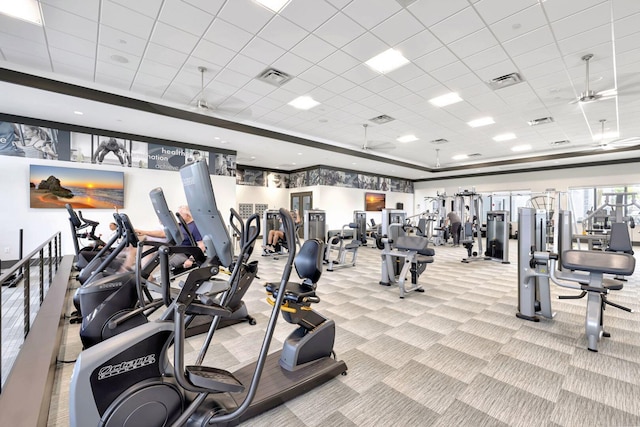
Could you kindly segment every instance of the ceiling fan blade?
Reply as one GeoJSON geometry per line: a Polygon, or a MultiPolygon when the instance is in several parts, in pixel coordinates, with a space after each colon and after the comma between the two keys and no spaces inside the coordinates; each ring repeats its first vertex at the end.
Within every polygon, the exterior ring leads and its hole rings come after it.
{"type": "Polygon", "coordinates": [[[370,144],[366,144],[363,148],[365,150],[383,151],[392,150],[396,148],[394,144],[390,142],[387,142],[382,141],[378,142],[374,142],[370,144]]]}

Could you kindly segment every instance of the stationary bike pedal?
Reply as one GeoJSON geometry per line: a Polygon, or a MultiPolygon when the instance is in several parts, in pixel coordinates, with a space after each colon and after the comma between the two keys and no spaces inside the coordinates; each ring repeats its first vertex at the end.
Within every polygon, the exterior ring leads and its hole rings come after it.
{"type": "Polygon", "coordinates": [[[195,386],[209,390],[213,392],[240,392],[244,391],[244,386],[233,374],[228,371],[211,367],[198,365],[190,365],[185,367],[187,379],[195,386]]]}

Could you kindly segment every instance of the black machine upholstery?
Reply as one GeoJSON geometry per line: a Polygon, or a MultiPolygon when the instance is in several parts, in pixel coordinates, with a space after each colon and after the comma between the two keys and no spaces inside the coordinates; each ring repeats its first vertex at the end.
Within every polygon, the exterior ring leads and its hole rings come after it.
{"type": "Polygon", "coordinates": [[[611,230],[610,235],[609,244],[606,250],[612,252],[620,252],[629,254],[633,255],[634,253],[632,246],[631,239],[629,235],[629,232],[625,223],[612,223],[611,226],[611,230]]]}
{"type": "Polygon", "coordinates": [[[617,274],[627,276],[633,274],[635,267],[635,258],[629,254],[595,251],[589,251],[569,250],[562,253],[562,265],[565,269],[608,274],[617,274]]]}

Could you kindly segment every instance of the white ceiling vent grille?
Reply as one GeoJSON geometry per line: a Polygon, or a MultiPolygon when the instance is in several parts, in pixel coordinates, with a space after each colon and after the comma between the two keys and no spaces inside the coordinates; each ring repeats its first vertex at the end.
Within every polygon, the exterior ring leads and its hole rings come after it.
{"type": "Polygon", "coordinates": [[[381,115],[368,120],[370,120],[372,122],[380,125],[383,124],[393,121],[395,119],[387,115],[381,115]]]}
{"type": "Polygon", "coordinates": [[[256,77],[258,79],[272,85],[280,87],[293,78],[286,73],[273,68],[267,68],[256,77]]]}
{"type": "Polygon", "coordinates": [[[570,140],[561,140],[557,141],[554,141],[550,143],[550,145],[555,146],[565,145],[570,143],[570,140]]]}
{"type": "Polygon", "coordinates": [[[495,78],[489,81],[488,84],[491,88],[495,90],[514,85],[522,82],[523,80],[518,73],[513,73],[495,78]]]}
{"type": "Polygon", "coordinates": [[[545,118],[540,118],[528,121],[527,123],[531,126],[536,126],[544,124],[553,123],[554,121],[555,120],[551,117],[543,117],[545,118]]]}
{"type": "Polygon", "coordinates": [[[436,139],[429,142],[432,144],[437,145],[444,144],[450,142],[446,139],[442,138],[438,139],[436,139]]]}

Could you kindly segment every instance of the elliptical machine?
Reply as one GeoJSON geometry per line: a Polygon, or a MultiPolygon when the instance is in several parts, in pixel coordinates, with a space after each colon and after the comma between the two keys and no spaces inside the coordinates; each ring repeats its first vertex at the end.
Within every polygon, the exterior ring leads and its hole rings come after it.
{"type": "MultiPolygon", "coordinates": [[[[315,284],[322,271],[322,244],[314,239],[305,243],[296,267],[300,276],[305,278],[302,283],[289,283],[295,255],[295,246],[289,253],[280,283],[270,285],[273,307],[257,362],[234,373],[200,364],[209,346],[219,319],[230,312],[224,307],[238,287],[234,277],[240,272],[240,263],[236,263],[232,273],[231,288],[222,294],[219,305],[204,305],[196,300],[196,291],[211,274],[206,266],[190,272],[184,285],[175,300],[171,301],[167,281],[163,279],[163,299],[168,308],[159,320],[134,328],[82,352],[77,360],[72,378],[70,397],[70,423],[72,427],[85,426],[124,427],[183,425],[223,425],[236,424],[278,405],[346,371],[346,363],[333,359],[334,323],[309,308],[309,304],[320,301],[315,292],[315,284]],[[193,314],[211,314],[214,318],[196,365],[184,366],[184,326],[193,314]],[[281,306],[292,316],[284,316],[287,321],[302,325],[286,339],[285,351],[267,355],[281,306]],[[168,360],[169,345],[174,342],[174,368],[168,360]]],[[[181,172],[186,192],[202,198],[203,191],[193,188],[205,172],[210,190],[204,194],[215,205],[206,211],[192,211],[195,220],[209,218],[205,227],[200,227],[207,245],[224,261],[233,257],[226,228],[216,229],[214,217],[219,216],[205,163],[203,168],[196,162],[182,167],[181,172]],[[212,228],[222,234],[211,234],[212,228]]],[[[294,225],[291,217],[285,209],[280,211],[287,237],[293,238],[294,225]]],[[[168,277],[168,251],[163,247],[160,252],[162,277],[168,277]]]]}

